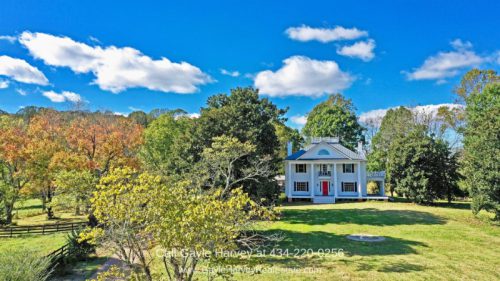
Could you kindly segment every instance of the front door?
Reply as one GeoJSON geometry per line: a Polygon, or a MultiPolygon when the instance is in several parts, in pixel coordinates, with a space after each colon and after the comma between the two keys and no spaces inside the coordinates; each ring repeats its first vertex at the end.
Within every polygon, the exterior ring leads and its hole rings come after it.
{"type": "Polygon", "coordinates": [[[328,194],[329,182],[327,181],[322,181],[322,192],[323,196],[328,196],[328,194]]]}

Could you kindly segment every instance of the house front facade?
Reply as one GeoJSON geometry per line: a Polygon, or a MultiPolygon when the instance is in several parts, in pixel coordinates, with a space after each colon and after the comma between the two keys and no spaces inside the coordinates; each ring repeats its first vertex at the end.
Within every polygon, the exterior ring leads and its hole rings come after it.
{"type": "Polygon", "coordinates": [[[339,138],[324,137],[322,138],[312,138],[310,145],[292,154],[290,149],[287,157],[285,160],[285,192],[289,201],[300,198],[306,198],[315,203],[334,203],[339,199],[386,199],[384,188],[384,184],[385,172],[366,172],[367,161],[365,153],[362,148],[362,143],[358,144],[357,150],[353,151],[340,144],[339,138]],[[367,184],[370,180],[378,183],[379,191],[377,194],[369,194],[367,190],[367,184]]]}

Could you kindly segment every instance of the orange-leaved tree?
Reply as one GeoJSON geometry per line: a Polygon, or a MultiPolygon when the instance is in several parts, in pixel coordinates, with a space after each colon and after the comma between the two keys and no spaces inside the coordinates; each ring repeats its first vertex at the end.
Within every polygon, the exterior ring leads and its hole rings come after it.
{"type": "Polygon", "coordinates": [[[26,172],[28,162],[30,155],[27,150],[30,140],[27,134],[27,127],[24,121],[18,118],[5,115],[0,117],[0,191],[4,207],[5,222],[8,224],[12,223],[14,203],[19,199],[21,189],[25,186],[29,179],[26,172]]]}

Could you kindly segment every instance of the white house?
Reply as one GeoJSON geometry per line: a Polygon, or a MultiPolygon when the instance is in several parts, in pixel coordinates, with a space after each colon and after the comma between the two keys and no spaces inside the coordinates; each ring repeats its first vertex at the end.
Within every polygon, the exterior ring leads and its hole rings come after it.
{"type": "Polygon", "coordinates": [[[366,172],[367,161],[365,153],[362,148],[362,143],[359,143],[356,151],[352,151],[339,143],[339,138],[324,137],[322,138],[313,138],[310,145],[292,154],[290,144],[288,148],[288,155],[285,161],[285,192],[287,197],[290,202],[297,198],[306,198],[315,203],[334,203],[338,199],[380,199],[384,200],[389,198],[385,196],[384,187],[385,172],[366,172]],[[367,194],[367,181],[374,181],[379,182],[380,194],[367,194]]]}

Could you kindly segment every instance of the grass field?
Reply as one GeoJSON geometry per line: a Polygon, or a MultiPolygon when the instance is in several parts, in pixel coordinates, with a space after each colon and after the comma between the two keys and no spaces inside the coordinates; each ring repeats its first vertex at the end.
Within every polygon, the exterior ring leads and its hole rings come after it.
{"type": "MultiPolygon", "coordinates": [[[[409,203],[397,202],[351,202],[338,204],[316,205],[295,203],[281,207],[282,215],[281,220],[262,224],[262,230],[268,233],[281,233],[284,238],[272,253],[268,250],[264,256],[253,255],[234,264],[241,270],[253,265],[258,274],[235,274],[236,280],[440,280],[500,280],[500,229],[485,218],[477,219],[471,214],[468,203],[443,204],[437,207],[421,206],[409,203]],[[345,236],[356,233],[364,233],[385,236],[386,240],[378,243],[358,242],[348,240],[345,236]],[[341,254],[324,254],[332,249],[342,249],[341,254]],[[305,256],[295,254],[310,251],[305,256]]],[[[36,250],[42,254],[47,254],[65,243],[65,233],[53,235],[24,237],[0,240],[0,252],[19,247],[26,247],[36,250]]],[[[89,274],[98,268],[106,259],[102,258],[81,264],[75,271],[82,275],[89,274]]],[[[204,274],[200,273],[196,277],[204,279],[204,274]]]]}
{"type": "Polygon", "coordinates": [[[432,207],[420,206],[408,203],[374,202],[355,202],[324,205],[296,204],[282,207],[283,216],[281,221],[267,224],[263,227],[269,232],[282,232],[285,238],[278,247],[283,252],[288,251],[289,255],[282,256],[276,251],[274,256],[254,257],[250,260],[254,263],[261,264],[262,273],[254,275],[235,275],[240,280],[423,280],[500,280],[500,229],[489,222],[476,219],[471,214],[468,204],[458,203],[451,206],[432,207]],[[345,236],[355,233],[365,233],[384,236],[387,240],[378,243],[358,242],[348,240],[345,236]],[[343,249],[344,255],[321,254],[322,249],[343,249]],[[310,249],[315,253],[303,256],[295,256],[297,249],[310,249]]]}
{"type": "Polygon", "coordinates": [[[46,213],[42,209],[42,203],[40,199],[28,199],[19,201],[15,205],[14,216],[13,223],[18,226],[29,225],[54,224],[58,223],[73,222],[79,222],[87,220],[86,215],[80,216],[75,216],[72,210],[66,210],[56,209],[54,213],[55,213],[56,219],[48,220],[46,213]]]}
{"type": "Polygon", "coordinates": [[[61,247],[66,243],[66,239],[67,233],[56,233],[58,234],[42,235],[37,235],[23,236],[11,238],[0,238],[0,252],[9,252],[9,250],[18,249],[28,249],[33,251],[37,253],[41,256],[44,256],[57,249],[61,247]]]}

